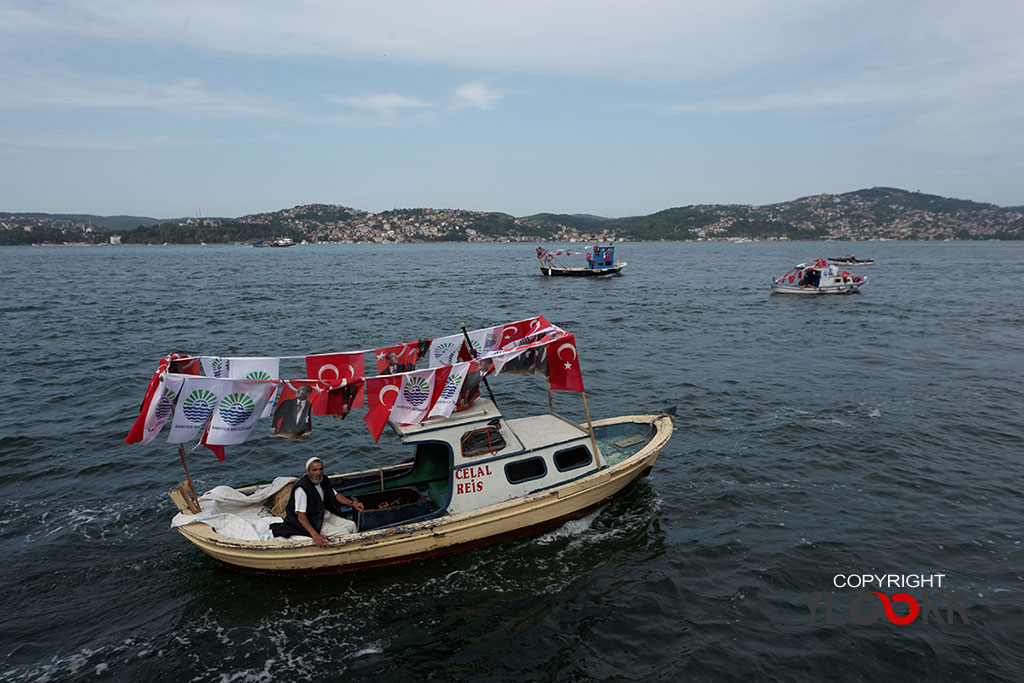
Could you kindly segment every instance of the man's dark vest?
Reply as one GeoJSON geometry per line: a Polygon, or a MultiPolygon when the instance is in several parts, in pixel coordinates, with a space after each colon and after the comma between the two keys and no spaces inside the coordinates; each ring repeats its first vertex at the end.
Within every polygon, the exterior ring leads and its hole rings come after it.
{"type": "Polygon", "coordinates": [[[308,535],[307,531],[298,520],[295,510],[295,492],[299,487],[305,492],[307,501],[306,516],[313,528],[319,533],[322,528],[325,509],[339,516],[343,514],[334,490],[329,481],[328,477],[324,476],[320,485],[324,494],[322,501],[315,485],[309,480],[308,475],[303,475],[294,485],[288,502],[284,521],[270,525],[271,532],[278,537],[289,537],[293,535],[308,535]]]}

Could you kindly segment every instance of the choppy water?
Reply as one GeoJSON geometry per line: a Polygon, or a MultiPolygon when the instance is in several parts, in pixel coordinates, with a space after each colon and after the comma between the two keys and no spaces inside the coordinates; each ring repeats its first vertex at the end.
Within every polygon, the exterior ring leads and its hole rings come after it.
{"type": "MultiPolygon", "coordinates": [[[[225,247],[0,248],[0,346],[6,373],[0,388],[0,539],[3,618],[0,624],[0,677],[6,680],[560,680],[896,680],[1021,681],[1024,623],[1024,397],[1021,389],[1024,364],[1024,243],[858,243],[856,255],[878,260],[860,297],[791,298],[769,294],[767,284],[798,261],[845,253],[849,244],[623,244],[617,255],[631,263],[622,279],[579,281],[540,278],[531,245],[304,246],[277,250],[225,247]],[[676,431],[648,481],[589,517],[533,538],[430,561],[348,575],[302,579],[240,575],[216,566],[168,527],[173,508],[165,493],[183,478],[175,448],[159,441],[144,447],[123,444],[156,359],[171,351],[236,355],[290,355],[367,347],[525,318],[539,313],[576,334],[594,418],[679,405],[676,431]],[[966,594],[968,623],[857,624],[838,608],[866,590],[833,587],[835,574],[945,574],[942,590],[966,594]],[[813,625],[804,593],[831,592],[844,624],[829,624],[820,610],[813,625]]],[[[202,449],[189,457],[197,488],[246,484],[300,471],[309,453],[325,454],[330,472],[372,466],[405,455],[387,435],[375,447],[357,416],[344,424],[317,425],[317,437],[302,445],[262,436],[232,448],[222,465],[202,449]]],[[[514,417],[547,407],[542,383],[514,376],[492,382],[501,406],[514,417]]],[[[579,420],[584,415],[577,397],[566,394],[555,407],[579,420]]]]}

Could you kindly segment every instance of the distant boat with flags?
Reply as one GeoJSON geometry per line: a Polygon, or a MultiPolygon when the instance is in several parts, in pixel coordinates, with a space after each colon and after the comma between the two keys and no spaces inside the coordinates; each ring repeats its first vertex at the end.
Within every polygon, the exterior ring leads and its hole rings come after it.
{"type": "Polygon", "coordinates": [[[848,271],[842,270],[835,264],[829,264],[825,258],[818,258],[813,261],[799,264],[777,279],[772,280],[771,289],[773,293],[787,294],[816,295],[858,294],[867,281],[867,277],[852,274],[848,271]]]}
{"type": "Polygon", "coordinates": [[[169,493],[178,508],[171,526],[213,560],[235,569],[274,573],[330,573],[417,560],[536,533],[590,513],[649,472],[671,435],[674,409],[660,414],[634,414],[591,420],[574,335],[538,316],[525,320],[380,348],[295,357],[224,357],[172,354],[161,360],[147,388],[142,407],[126,442],[150,443],[169,425],[167,441],[176,445],[187,479],[169,493]],[[274,481],[239,487],[218,486],[197,496],[187,467],[184,443],[196,440],[224,460],[226,447],[245,441],[262,421],[275,435],[312,445],[314,416],[343,416],[366,405],[364,420],[375,442],[388,425],[410,452],[396,454],[390,464],[326,477],[330,487],[351,507],[338,511],[345,531],[319,537],[279,533],[296,517],[297,491],[311,491],[317,460],[330,469],[342,465],[343,454],[329,442],[329,428],[312,451],[296,457],[274,481]],[[538,375],[547,383],[549,413],[511,418],[500,409],[487,381],[530,382],[514,375],[538,375]],[[580,394],[587,420],[581,424],[555,413],[554,394],[580,394]],[[297,366],[290,381],[280,371],[290,365],[297,366]],[[290,422],[286,408],[307,418],[290,422]]]}
{"type": "Polygon", "coordinates": [[[616,262],[614,258],[614,245],[603,246],[596,245],[579,249],[548,249],[537,246],[536,255],[540,263],[541,273],[546,276],[594,277],[607,277],[620,275],[627,262],[616,262]],[[581,266],[566,265],[563,260],[577,256],[585,256],[585,265],[581,266]]]}
{"type": "Polygon", "coordinates": [[[288,247],[297,246],[293,238],[287,237],[282,237],[280,238],[276,238],[268,243],[261,240],[257,240],[251,243],[251,246],[259,248],[266,247],[288,247]]]}

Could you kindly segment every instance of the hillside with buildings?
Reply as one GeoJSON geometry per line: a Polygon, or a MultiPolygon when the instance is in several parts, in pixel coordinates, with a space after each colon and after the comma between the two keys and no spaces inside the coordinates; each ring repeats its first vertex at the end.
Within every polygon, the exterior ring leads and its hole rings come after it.
{"type": "Polygon", "coordinates": [[[848,193],[814,195],[772,205],[695,205],[672,208],[645,216],[622,218],[605,218],[584,214],[539,214],[517,218],[503,213],[448,209],[414,208],[374,213],[338,205],[315,204],[233,218],[192,218],[164,221],[143,218],[133,229],[118,229],[128,217],[117,217],[119,226],[104,224],[100,217],[38,214],[0,214],[0,244],[77,243],[241,243],[285,237],[313,243],[463,241],[565,241],[782,239],[871,240],[1021,239],[1024,235],[1024,207],[1004,207],[892,188],[873,188],[848,193]]]}

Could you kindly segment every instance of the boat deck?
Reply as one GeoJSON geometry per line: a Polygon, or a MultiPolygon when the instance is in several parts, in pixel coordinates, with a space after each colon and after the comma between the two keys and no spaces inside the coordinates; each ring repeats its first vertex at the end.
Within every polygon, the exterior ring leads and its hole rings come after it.
{"type": "Polygon", "coordinates": [[[607,464],[613,466],[637,453],[647,445],[657,432],[656,425],[649,423],[625,422],[595,427],[595,437],[599,448],[607,464]]]}

